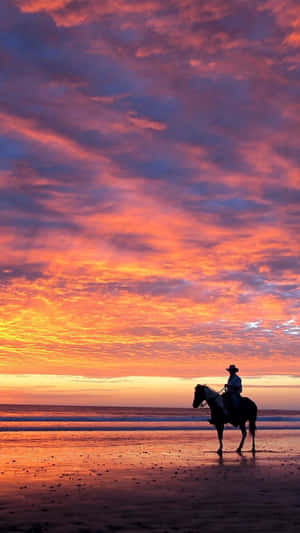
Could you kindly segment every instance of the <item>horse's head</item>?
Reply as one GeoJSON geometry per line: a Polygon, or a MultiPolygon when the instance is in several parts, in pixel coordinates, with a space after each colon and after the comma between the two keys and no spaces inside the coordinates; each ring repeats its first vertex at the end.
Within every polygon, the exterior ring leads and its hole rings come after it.
{"type": "Polygon", "coordinates": [[[197,408],[205,399],[205,397],[204,386],[203,386],[199,384],[195,387],[195,393],[193,403],[193,408],[197,408]]]}

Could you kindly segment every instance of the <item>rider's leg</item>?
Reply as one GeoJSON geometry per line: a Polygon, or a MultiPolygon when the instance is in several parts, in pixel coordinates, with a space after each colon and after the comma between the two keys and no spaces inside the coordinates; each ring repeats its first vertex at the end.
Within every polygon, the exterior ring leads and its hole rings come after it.
{"type": "Polygon", "coordinates": [[[239,419],[240,415],[239,411],[240,403],[240,398],[239,394],[232,394],[231,397],[232,412],[233,422],[236,424],[238,424],[239,419]]]}
{"type": "Polygon", "coordinates": [[[240,404],[240,398],[239,394],[232,394],[231,398],[232,404],[234,409],[237,410],[239,408],[240,404]]]}

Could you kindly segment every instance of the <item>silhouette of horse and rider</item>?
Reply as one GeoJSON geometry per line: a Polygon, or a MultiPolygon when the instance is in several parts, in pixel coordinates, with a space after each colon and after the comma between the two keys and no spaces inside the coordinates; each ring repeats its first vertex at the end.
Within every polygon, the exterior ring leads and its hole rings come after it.
{"type": "Polygon", "coordinates": [[[193,407],[197,409],[205,400],[211,411],[211,418],[209,422],[216,426],[219,440],[219,448],[217,453],[222,456],[223,444],[223,432],[225,423],[230,423],[234,426],[240,428],[242,433],[242,439],[236,451],[240,454],[247,434],[246,427],[246,422],[249,421],[249,430],[252,437],[252,453],[255,454],[255,436],[257,412],[257,407],[255,403],[248,398],[241,396],[242,388],[242,379],[236,374],[240,370],[232,364],[226,369],[229,373],[228,383],[224,386],[225,391],[222,395],[205,385],[198,384],[195,389],[193,407]]]}

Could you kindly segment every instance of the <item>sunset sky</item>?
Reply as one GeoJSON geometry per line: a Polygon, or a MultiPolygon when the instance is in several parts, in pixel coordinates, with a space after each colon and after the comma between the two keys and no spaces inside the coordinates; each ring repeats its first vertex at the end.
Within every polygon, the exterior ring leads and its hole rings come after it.
{"type": "Polygon", "coordinates": [[[300,4],[295,0],[1,0],[0,11],[0,248],[0,402],[113,405],[191,405],[194,384],[202,381],[220,388],[227,379],[226,366],[236,363],[248,394],[265,406],[300,408],[300,236],[300,4]]]}

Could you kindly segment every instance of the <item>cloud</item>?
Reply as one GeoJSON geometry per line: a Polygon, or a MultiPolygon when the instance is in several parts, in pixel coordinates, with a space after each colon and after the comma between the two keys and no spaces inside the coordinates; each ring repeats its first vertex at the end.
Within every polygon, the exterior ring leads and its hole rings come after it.
{"type": "Polygon", "coordinates": [[[29,264],[23,265],[25,264],[20,265],[2,264],[0,270],[0,284],[2,285],[10,281],[18,279],[18,278],[22,278],[30,282],[34,281],[45,276],[44,270],[45,266],[44,264],[29,264]]]}
{"type": "Polygon", "coordinates": [[[299,7],[293,0],[260,2],[175,0],[162,3],[157,0],[128,1],[4,0],[0,9],[2,82],[0,92],[0,147],[2,155],[0,171],[1,275],[1,371],[32,371],[102,376],[136,374],[191,375],[199,365],[222,368],[235,355],[249,371],[292,370],[298,357],[299,289],[299,159],[298,140],[300,131],[298,93],[299,77],[298,23],[299,7]],[[295,323],[283,327],[293,316],[295,323]],[[244,324],[260,324],[252,329],[244,324]]]}

